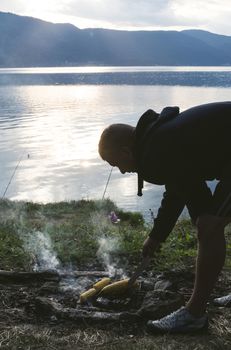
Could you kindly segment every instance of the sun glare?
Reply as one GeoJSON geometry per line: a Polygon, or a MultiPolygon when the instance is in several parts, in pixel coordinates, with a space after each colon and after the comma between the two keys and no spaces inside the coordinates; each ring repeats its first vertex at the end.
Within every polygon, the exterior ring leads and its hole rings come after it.
{"type": "Polygon", "coordinates": [[[33,152],[43,155],[44,160],[60,163],[65,162],[73,162],[85,167],[89,167],[90,161],[98,157],[97,151],[99,138],[102,127],[96,120],[92,123],[89,122],[89,115],[92,111],[91,101],[97,97],[97,87],[93,86],[79,86],[75,87],[57,86],[52,89],[46,86],[38,86],[24,88],[23,96],[21,96],[22,102],[26,104],[28,115],[39,115],[39,118],[31,118],[29,128],[22,128],[20,137],[28,140],[28,144],[33,143],[33,152]],[[47,113],[43,113],[45,105],[47,113]],[[45,141],[46,148],[42,147],[45,141]],[[37,103],[35,108],[34,100],[37,103]],[[65,99],[65,104],[62,103],[65,99]]]}

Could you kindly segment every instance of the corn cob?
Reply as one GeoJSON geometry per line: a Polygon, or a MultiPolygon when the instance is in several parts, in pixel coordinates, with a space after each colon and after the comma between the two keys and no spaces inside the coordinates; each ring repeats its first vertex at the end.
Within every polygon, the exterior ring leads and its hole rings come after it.
{"type": "MultiPolygon", "coordinates": [[[[128,289],[128,283],[129,279],[124,279],[110,284],[106,286],[101,290],[100,295],[101,296],[119,296],[125,293],[128,289]]],[[[131,286],[134,287],[138,287],[138,282],[136,282],[131,286]]]]}
{"type": "Polygon", "coordinates": [[[93,287],[94,288],[98,291],[97,292],[104,288],[106,286],[110,283],[111,283],[111,279],[106,277],[104,278],[103,278],[94,284],[93,287]]]}
{"type": "Polygon", "coordinates": [[[97,290],[94,288],[92,288],[90,289],[85,292],[81,294],[80,295],[80,302],[81,304],[87,301],[87,299],[88,299],[93,296],[97,293],[97,290]]]}

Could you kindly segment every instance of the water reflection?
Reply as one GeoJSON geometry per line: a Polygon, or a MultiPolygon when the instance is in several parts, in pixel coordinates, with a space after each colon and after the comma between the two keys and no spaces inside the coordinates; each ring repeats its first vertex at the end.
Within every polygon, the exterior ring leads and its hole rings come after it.
{"type": "Polygon", "coordinates": [[[163,85],[208,86],[231,86],[231,66],[207,67],[182,67],[178,66],[174,67],[148,66],[144,67],[51,67],[29,68],[0,68],[0,84],[5,86],[10,85],[68,85],[79,84],[84,85],[88,84],[99,85],[151,85],[163,85]]]}
{"type": "Polygon", "coordinates": [[[0,85],[21,85],[72,85],[76,84],[81,85],[91,84],[96,85],[161,85],[172,86],[176,85],[189,86],[217,86],[224,87],[222,86],[231,87],[231,70],[219,71],[177,71],[172,71],[138,71],[118,72],[84,73],[39,73],[35,74],[21,73],[22,74],[12,73],[11,74],[2,72],[0,75],[0,85]]]}
{"type": "MultiPolygon", "coordinates": [[[[87,198],[102,198],[109,173],[110,167],[100,159],[97,152],[99,136],[104,127],[115,122],[122,122],[136,125],[139,116],[148,108],[154,108],[157,112],[167,105],[179,105],[182,110],[197,104],[230,99],[230,88],[213,88],[170,86],[123,86],[70,85],[66,86],[38,86],[0,87],[0,105],[2,106],[0,120],[1,137],[0,142],[0,160],[1,164],[0,183],[0,193],[3,194],[20,159],[20,163],[6,194],[8,198],[20,200],[29,200],[43,202],[87,198]]],[[[156,211],[161,199],[163,187],[145,184],[144,193],[142,198],[137,197],[137,180],[136,175],[132,174],[121,175],[115,168],[105,196],[116,201],[119,206],[131,210],[137,210],[149,215],[149,209],[156,211]]]]}
{"type": "Polygon", "coordinates": [[[83,66],[79,67],[42,67],[20,68],[0,68],[0,74],[16,74],[14,73],[21,74],[41,74],[68,73],[72,74],[77,73],[92,73],[115,72],[163,72],[165,71],[170,72],[174,71],[181,72],[179,71],[190,72],[207,71],[211,72],[216,71],[230,71],[230,66],[207,66],[209,67],[203,66],[101,66],[103,67],[95,66],[83,66]]]}

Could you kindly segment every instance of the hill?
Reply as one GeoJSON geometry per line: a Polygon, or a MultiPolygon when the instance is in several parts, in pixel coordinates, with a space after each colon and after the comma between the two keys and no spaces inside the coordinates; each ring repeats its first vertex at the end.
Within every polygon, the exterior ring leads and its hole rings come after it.
{"type": "Polygon", "coordinates": [[[215,65],[231,65],[231,37],[212,33],[200,30],[170,31],[128,31],[101,29],[80,29],[70,24],[56,24],[29,17],[20,16],[9,13],[0,12],[0,67],[53,66],[96,65],[185,65],[189,66],[194,65],[210,66],[215,65]]]}

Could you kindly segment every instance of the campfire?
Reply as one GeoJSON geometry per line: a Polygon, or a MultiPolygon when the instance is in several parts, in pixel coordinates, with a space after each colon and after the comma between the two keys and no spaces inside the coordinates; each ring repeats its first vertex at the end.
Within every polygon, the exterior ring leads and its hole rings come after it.
{"type": "MultiPolygon", "coordinates": [[[[185,278],[186,273],[182,271],[178,273],[178,284],[175,283],[177,272],[152,276],[151,274],[145,278],[140,277],[135,287],[127,289],[122,293],[101,293],[99,290],[90,297],[80,300],[83,293],[105,281],[112,283],[119,279],[119,276],[113,277],[109,279],[109,273],[105,271],[74,271],[70,272],[64,271],[20,272],[0,271],[0,292],[5,304],[5,312],[11,308],[11,317],[23,320],[44,321],[53,323],[57,323],[66,321],[74,323],[99,325],[108,324],[134,323],[145,322],[149,318],[155,319],[175,310],[185,303],[182,291],[185,293],[180,284],[185,278]],[[14,310],[12,313],[12,306],[14,310]]],[[[192,283],[193,279],[193,274],[189,282],[192,283]]],[[[188,271],[187,278],[189,280],[188,271]]]]}

